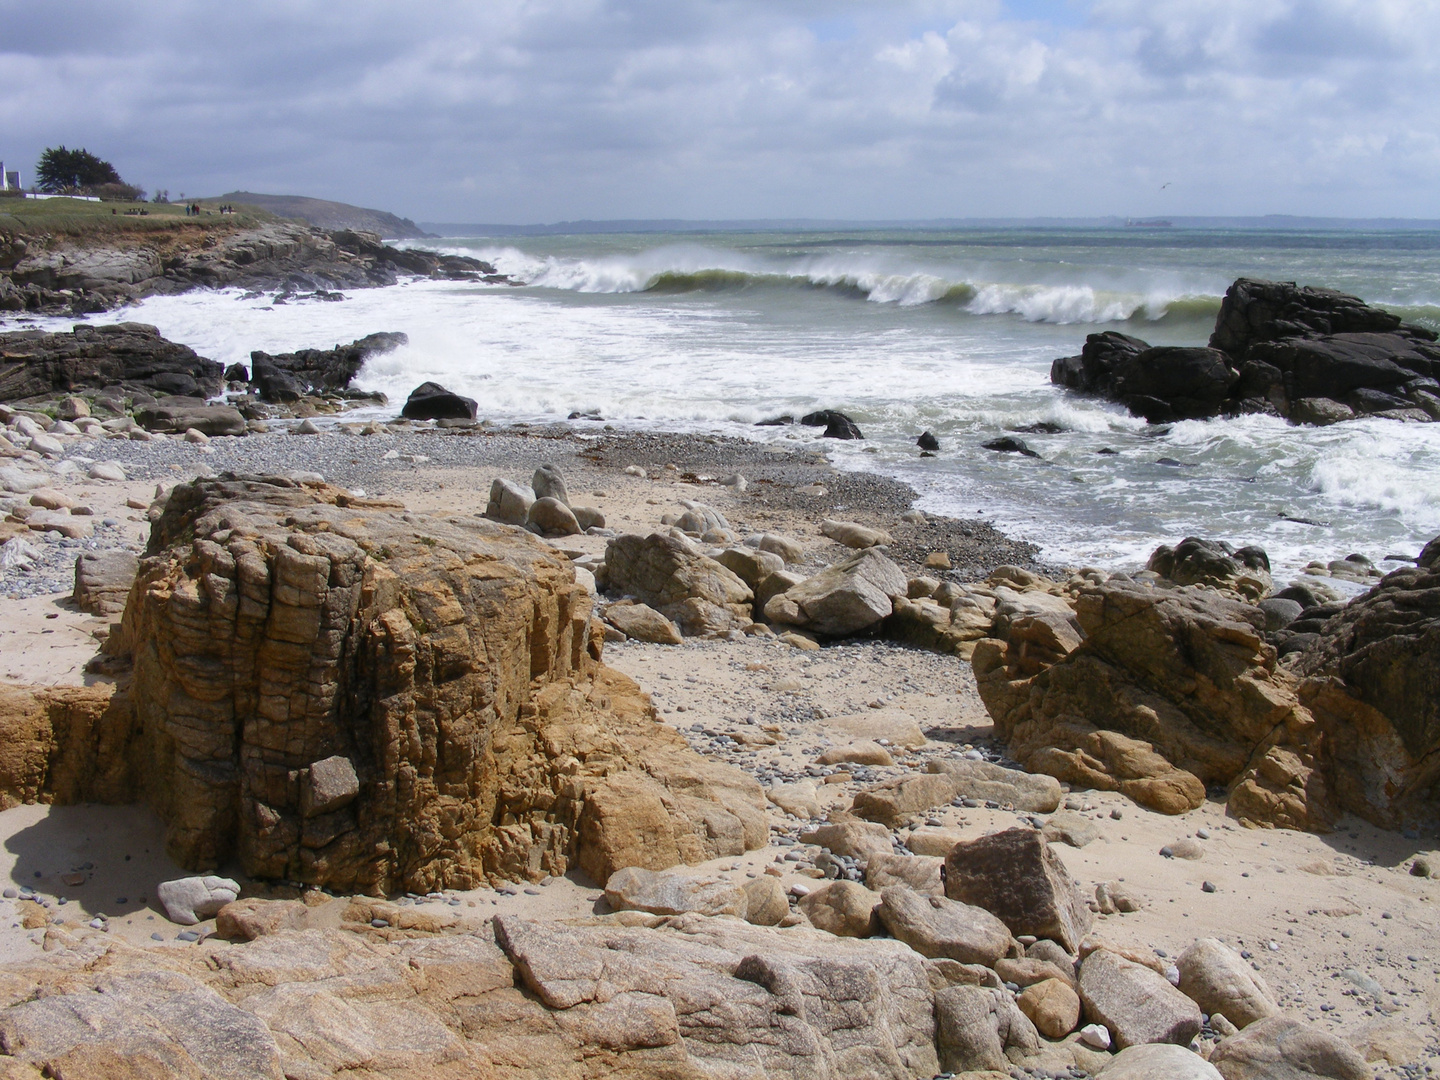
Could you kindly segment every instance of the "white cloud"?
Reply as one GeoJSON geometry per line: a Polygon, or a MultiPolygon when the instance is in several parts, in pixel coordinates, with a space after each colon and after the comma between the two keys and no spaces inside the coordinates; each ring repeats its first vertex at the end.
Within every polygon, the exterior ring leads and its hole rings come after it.
{"type": "Polygon", "coordinates": [[[0,0],[1,157],[26,169],[46,144],[83,145],[111,159],[135,182],[195,193],[243,187],[341,198],[429,219],[523,221],[581,217],[931,216],[1138,213],[1311,213],[1440,216],[1440,71],[1427,44],[1440,36],[1440,6],[1426,0],[1110,0],[1010,7],[995,0],[891,0],[885,3],[737,0],[499,0],[433,6],[269,0],[224,8],[188,0],[114,6],[89,0],[50,6],[0,0]]]}

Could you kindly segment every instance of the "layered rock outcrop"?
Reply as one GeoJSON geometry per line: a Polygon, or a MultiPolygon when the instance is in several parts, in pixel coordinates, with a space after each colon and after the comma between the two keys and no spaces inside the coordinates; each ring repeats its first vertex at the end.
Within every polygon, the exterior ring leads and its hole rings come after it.
{"type": "Polygon", "coordinates": [[[212,396],[223,391],[222,364],[199,356],[189,347],[165,340],[154,326],[134,322],[100,326],[77,325],[69,334],[29,330],[0,334],[0,401],[13,401],[62,395],[89,388],[117,387],[124,395],[138,391],[151,395],[212,396]]]}
{"type": "Polygon", "coordinates": [[[1227,291],[1207,348],[1151,347],[1141,340],[1113,332],[1090,335],[1080,355],[1055,360],[1050,379],[1057,385],[1109,397],[1126,405],[1132,413],[1156,423],[1226,414],[1270,412],[1300,423],[1326,424],[1364,414],[1421,421],[1440,420],[1440,350],[1434,331],[1403,323],[1399,317],[1334,290],[1298,286],[1294,283],[1238,279],[1227,291]]]}
{"type": "MultiPolygon", "coordinates": [[[[167,823],[167,850],[181,865],[204,870],[235,854],[248,874],[370,893],[472,886],[487,878],[536,878],[577,865],[600,881],[624,865],[657,868],[742,852],[766,842],[762,796],[753,779],[691,753],[680,734],[655,722],[654,710],[633,682],[598,663],[600,628],[591,619],[591,598],[565,559],[520,530],[476,519],[426,519],[322,485],[303,487],[279,478],[225,476],[177,487],[156,524],[111,651],[130,656],[134,670],[115,739],[141,749],[126,782],[145,795],[167,823]]],[[[56,786],[52,779],[17,785],[27,793],[56,786]]]]}
{"type": "Polygon", "coordinates": [[[1314,644],[1296,660],[1300,699],[1328,734],[1332,757],[1346,766],[1335,770],[1333,783],[1342,806],[1368,808],[1365,817],[1389,827],[1434,822],[1440,815],[1440,649],[1440,539],[1426,545],[1415,565],[1388,573],[1377,586],[1327,620],[1314,644]]]}
{"type": "Polygon", "coordinates": [[[1012,622],[1004,640],[989,638],[977,643],[972,660],[982,698],[1011,754],[1028,768],[1078,785],[1122,792],[1150,808],[1176,814],[1200,806],[1208,788],[1225,787],[1231,813],[1249,823],[1324,831],[1346,810],[1389,828],[1440,820],[1440,712],[1440,543],[1431,542],[1414,567],[1392,572],[1367,594],[1330,615],[1308,650],[1283,666],[1267,637],[1267,610],[1238,598],[1254,592],[1258,569],[1216,550],[1160,549],[1169,572],[1181,576],[1215,564],[1217,585],[1157,588],[1122,579],[1081,588],[1073,603],[1078,636],[1062,642],[1047,624],[1012,622]]]}

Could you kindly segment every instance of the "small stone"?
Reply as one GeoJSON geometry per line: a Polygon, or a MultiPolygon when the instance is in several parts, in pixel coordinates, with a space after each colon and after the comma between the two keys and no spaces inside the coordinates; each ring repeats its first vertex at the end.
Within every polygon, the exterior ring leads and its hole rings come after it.
{"type": "Polygon", "coordinates": [[[1209,893],[1215,893],[1217,890],[1216,884],[1207,880],[1201,883],[1202,892],[1209,893]]]}
{"type": "Polygon", "coordinates": [[[1080,1038],[1086,1045],[1099,1050],[1108,1050],[1111,1045],[1111,1038],[1108,1030],[1105,1026],[1098,1024],[1088,1024],[1080,1029],[1080,1038]]]}

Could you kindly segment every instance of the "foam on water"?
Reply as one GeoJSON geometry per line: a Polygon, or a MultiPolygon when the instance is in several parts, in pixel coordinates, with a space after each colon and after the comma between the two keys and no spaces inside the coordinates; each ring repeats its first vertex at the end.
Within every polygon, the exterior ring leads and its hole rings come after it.
{"type": "Polygon", "coordinates": [[[1028,321],[1060,324],[1158,320],[1168,317],[1213,319],[1221,294],[1196,293],[1182,275],[1158,275],[1171,280],[1136,282],[1130,289],[1123,280],[1100,286],[1084,283],[993,280],[984,266],[930,266],[916,269],[910,259],[902,268],[894,257],[870,252],[784,257],[764,256],[687,244],[661,246],[639,252],[588,258],[535,255],[510,246],[447,249],[458,254],[470,254],[493,263],[498,270],[532,286],[586,293],[676,293],[792,287],[823,288],[855,293],[872,302],[907,306],[947,302],[975,315],[1016,314],[1028,321]]]}
{"type": "MultiPolygon", "coordinates": [[[[482,255],[531,285],[525,288],[428,281],[350,293],[344,303],[271,303],[231,291],[158,297],[94,321],[139,320],[223,363],[248,363],[250,352],[330,347],[375,331],[404,331],[410,344],[369,362],[356,382],[401,402],[420,381],[431,380],[478,399],[483,416],[499,421],[547,421],[595,409],[617,428],[715,432],[760,440],[812,440],[813,429],[753,426],[758,419],[837,407],[856,419],[868,437],[864,444],[824,443],[839,467],[881,471],[914,485],[926,511],[987,518],[1012,535],[1035,541],[1057,562],[1134,567],[1158,544],[1197,534],[1265,546],[1282,582],[1312,559],[1414,552],[1440,530],[1440,426],[1367,419],[1314,430],[1259,416],[1152,427],[1112,404],[1061,392],[1048,383],[1050,360],[1079,350],[1087,325],[1128,319],[1125,329],[1160,344],[1203,343],[1225,283],[1251,268],[1249,248],[1228,254],[1158,251],[1087,263],[1068,234],[1050,248],[946,251],[931,244],[835,250],[792,236],[750,238],[730,246],[632,237],[518,242],[450,242],[456,251],[482,255]],[[1060,426],[1059,434],[1020,434],[1042,458],[983,451],[980,443],[1041,422],[1060,426]],[[936,458],[918,459],[914,438],[924,429],[939,436],[944,449],[936,458]]],[[[1370,297],[1409,297],[1417,317],[1427,290],[1421,261],[1395,262],[1384,276],[1364,278],[1343,258],[1326,265],[1308,249],[1289,256],[1320,285],[1329,280],[1370,297]]]]}

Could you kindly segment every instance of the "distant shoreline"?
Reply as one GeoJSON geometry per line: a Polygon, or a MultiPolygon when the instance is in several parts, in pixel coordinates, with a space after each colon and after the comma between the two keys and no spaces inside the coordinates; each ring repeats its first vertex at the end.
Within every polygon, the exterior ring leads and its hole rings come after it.
{"type": "MultiPolygon", "coordinates": [[[[640,219],[575,220],[532,224],[470,223],[421,221],[418,227],[439,238],[502,237],[643,233],[930,231],[1061,229],[1125,229],[1128,218],[1121,216],[1087,218],[975,218],[902,220],[792,219],[640,219]]],[[[1440,231],[1440,219],[1307,217],[1288,215],[1242,216],[1167,216],[1167,231],[1196,230],[1387,232],[1440,231]]]]}

